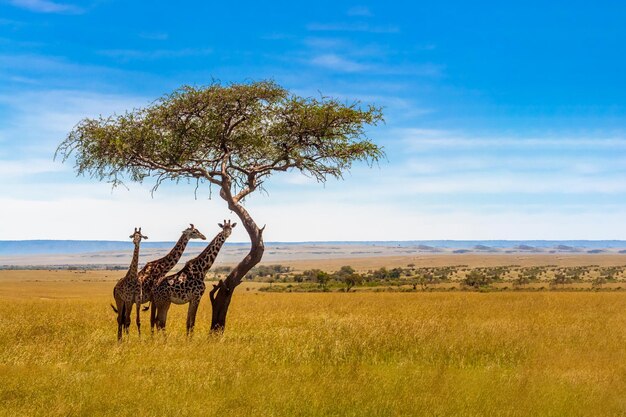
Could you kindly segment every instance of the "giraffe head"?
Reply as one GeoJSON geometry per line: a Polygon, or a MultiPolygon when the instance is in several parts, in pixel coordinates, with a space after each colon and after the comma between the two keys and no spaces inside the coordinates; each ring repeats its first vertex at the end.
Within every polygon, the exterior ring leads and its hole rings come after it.
{"type": "Polygon", "coordinates": [[[135,245],[139,244],[142,239],[148,239],[148,237],[144,235],[142,235],[141,231],[141,227],[138,229],[135,227],[134,233],[129,236],[133,241],[133,242],[135,245]]]}
{"type": "Polygon", "coordinates": [[[223,229],[222,233],[223,233],[224,238],[228,238],[231,234],[232,233],[232,229],[236,226],[237,223],[233,223],[231,224],[230,220],[226,221],[225,219],[223,223],[218,223],[218,226],[223,229]]]}
{"type": "Polygon", "coordinates": [[[189,227],[182,232],[187,235],[190,239],[199,239],[206,240],[206,238],[200,231],[195,228],[193,224],[190,224],[190,227],[189,227]]]}

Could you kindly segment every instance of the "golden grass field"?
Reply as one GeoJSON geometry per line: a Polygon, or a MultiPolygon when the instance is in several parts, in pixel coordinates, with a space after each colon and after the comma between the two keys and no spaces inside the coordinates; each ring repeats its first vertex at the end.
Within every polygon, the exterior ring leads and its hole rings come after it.
{"type": "Polygon", "coordinates": [[[114,283],[124,271],[67,272],[31,271],[0,271],[0,415],[42,415],[227,416],[626,416],[626,292],[368,293],[259,293],[254,284],[243,284],[235,293],[225,334],[209,336],[210,304],[206,298],[200,305],[195,335],[190,341],[184,335],[185,307],[171,307],[167,335],[150,336],[148,313],[143,313],[144,334],[140,340],[133,322],[129,338],[119,345],[116,341],[116,321],[109,304],[114,283]]]}

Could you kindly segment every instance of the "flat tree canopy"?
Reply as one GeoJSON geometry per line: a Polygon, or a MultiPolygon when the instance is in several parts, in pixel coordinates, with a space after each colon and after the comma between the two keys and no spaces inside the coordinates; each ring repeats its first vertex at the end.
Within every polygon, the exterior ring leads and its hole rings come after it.
{"type": "Polygon", "coordinates": [[[141,182],[150,177],[155,179],[154,190],[165,180],[195,180],[199,185],[206,182],[218,187],[222,198],[241,220],[251,238],[252,250],[225,280],[211,291],[215,328],[223,328],[226,312],[232,291],[250,269],[260,261],[263,253],[262,232],[241,203],[246,196],[263,187],[263,181],[276,172],[297,170],[322,182],[332,177],[339,178],[357,161],[374,162],[384,156],[382,149],[371,141],[365,133],[365,125],[376,125],[383,120],[381,109],[372,105],[363,107],[358,102],[346,104],[332,98],[307,98],[296,96],[270,80],[250,83],[225,85],[214,83],[205,87],[185,86],[157,100],[147,107],[112,116],[81,120],[59,146],[56,155],[66,161],[72,154],[76,158],[76,173],[119,184],[127,180],[141,182]],[[216,321],[216,308],[223,312],[223,318],[216,321]],[[215,305],[226,303],[222,310],[215,305]]]}

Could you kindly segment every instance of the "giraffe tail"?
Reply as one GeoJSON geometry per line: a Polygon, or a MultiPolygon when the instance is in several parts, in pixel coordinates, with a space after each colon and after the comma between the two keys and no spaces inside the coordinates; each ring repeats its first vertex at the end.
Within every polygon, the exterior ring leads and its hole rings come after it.
{"type": "MultiPolygon", "coordinates": [[[[117,314],[118,312],[117,308],[111,303],[110,305],[114,312],[117,314]]],[[[116,298],[116,290],[114,287],[113,292],[113,297],[116,298]]]]}

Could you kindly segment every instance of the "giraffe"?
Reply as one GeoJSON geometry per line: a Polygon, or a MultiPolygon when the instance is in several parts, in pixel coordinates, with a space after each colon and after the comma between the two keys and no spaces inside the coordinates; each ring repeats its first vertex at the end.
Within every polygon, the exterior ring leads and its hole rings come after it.
{"type": "Polygon", "coordinates": [[[133,257],[128,271],[125,276],[118,281],[114,288],[113,294],[117,307],[110,305],[117,314],[118,330],[118,342],[122,337],[122,327],[128,333],[132,308],[135,300],[138,287],[137,277],[139,252],[140,243],[142,239],[147,239],[149,238],[141,233],[141,228],[138,229],[135,227],[134,233],[129,236],[133,241],[134,245],[133,257]]]}
{"type": "MultiPolygon", "coordinates": [[[[179,261],[188,243],[192,239],[199,239],[206,240],[206,237],[191,224],[188,228],[183,231],[181,236],[175,245],[167,255],[161,258],[147,263],[138,273],[139,290],[137,294],[137,313],[136,322],[139,335],[141,326],[140,319],[140,305],[150,301],[153,286],[159,279],[167,274],[179,261]]],[[[154,326],[154,321],[151,319],[151,330],[154,326]]]]}
{"type": "Polygon", "coordinates": [[[186,327],[188,335],[193,332],[198,306],[206,287],[204,280],[206,274],[212,265],[225,241],[230,235],[236,224],[225,220],[223,224],[218,224],[222,229],[205,249],[195,258],[187,262],[183,268],[175,274],[161,278],[153,288],[151,318],[156,324],[158,330],[165,329],[167,314],[171,304],[189,304],[186,327]]]}

